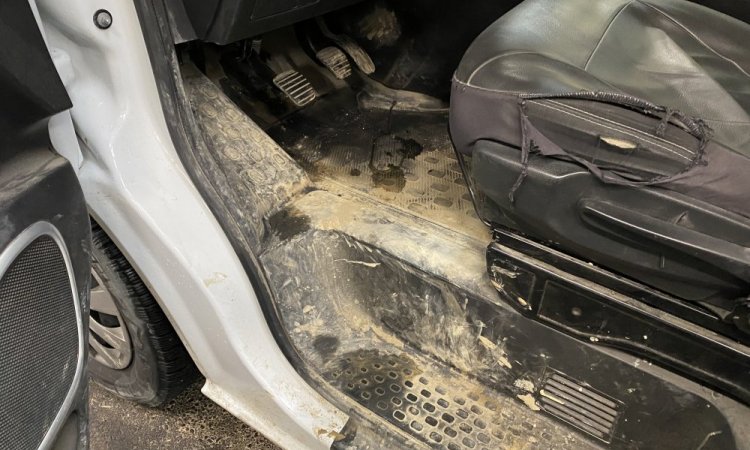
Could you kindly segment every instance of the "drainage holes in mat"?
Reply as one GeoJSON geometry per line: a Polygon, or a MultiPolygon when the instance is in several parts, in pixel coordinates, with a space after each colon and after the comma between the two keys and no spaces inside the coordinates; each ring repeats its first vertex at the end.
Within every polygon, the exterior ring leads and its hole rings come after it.
{"type": "Polygon", "coordinates": [[[524,444],[528,436],[536,436],[539,430],[527,431],[521,437],[506,425],[514,421],[504,417],[503,412],[517,418],[519,413],[508,409],[496,393],[485,391],[471,385],[461,390],[456,387],[467,384],[461,379],[432,374],[403,356],[381,355],[375,351],[364,351],[336,362],[326,376],[330,382],[369,410],[428,445],[457,450],[475,449],[532,448],[524,444]],[[338,378],[332,376],[334,372],[339,374],[338,378]]]}
{"type": "Polygon", "coordinates": [[[469,425],[465,423],[461,423],[460,425],[459,423],[459,429],[463,432],[467,434],[470,434],[473,430],[473,428],[469,425]]]}

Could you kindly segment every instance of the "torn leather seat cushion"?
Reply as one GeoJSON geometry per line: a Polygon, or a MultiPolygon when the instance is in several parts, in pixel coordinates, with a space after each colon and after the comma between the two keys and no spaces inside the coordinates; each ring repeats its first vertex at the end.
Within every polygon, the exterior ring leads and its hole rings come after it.
{"type": "MultiPolygon", "coordinates": [[[[498,210],[499,222],[559,243],[576,253],[643,280],[655,286],[692,300],[741,295],[750,278],[750,255],[746,252],[750,237],[721,229],[727,221],[750,231],[750,54],[743,45],[750,37],[750,25],[705,7],[682,0],[565,0],[527,0],[481,33],[466,53],[454,76],[450,120],[452,138],[459,152],[471,156],[481,147],[485,155],[511,148],[518,150],[512,180],[508,180],[509,169],[492,180],[486,176],[487,166],[473,170],[484,174],[481,180],[469,174],[483,198],[488,198],[498,210]],[[609,247],[591,248],[604,237],[591,238],[591,245],[579,240],[588,238],[582,230],[577,242],[556,226],[526,214],[522,201],[535,201],[534,186],[526,186],[528,170],[544,171],[548,160],[564,161],[598,181],[597,194],[580,192],[577,199],[587,196],[669,223],[677,204],[706,204],[697,214],[722,218],[715,227],[708,220],[695,227],[683,220],[679,225],[736,246],[733,257],[718,260],[686,250],[690,242],[671,255],[676,260],[685,253],[719,273],[737,262],[729,279],[706,281],[699,289],[677,287],[691,278],[677,265],[687,267],[695,261],[683,261],[665,269],[661,250],[638,249],[621,238],[609,238],[609,247]],[[655,193],[652,197],[664,198],[664,207],[622,203],[622,188],[655,193]],[[652,260],[643,264],[622,259],[650,255],[652,260]],[[617,192],[617,200],[607,198],[607,185],[617,192]],[[491,183],[504,186],[503,199],[491,183]]],[[[565,192],[565,181],[555,179],[555,191],[546,193],[567,202],[577,193],[565,192]]]]}

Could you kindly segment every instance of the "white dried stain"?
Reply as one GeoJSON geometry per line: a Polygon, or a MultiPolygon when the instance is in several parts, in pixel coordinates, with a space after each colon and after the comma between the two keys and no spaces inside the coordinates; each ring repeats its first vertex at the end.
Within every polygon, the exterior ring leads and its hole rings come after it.
{"type": "Polygon", "coordinates": [[[517,278],[519,274],[516,272],[502,268],[497,266],[493,266],[491,270],[492,270],[493,274],[513,279],[517,278]]]}
{"type": "Polygon", "coordinates": [[[322,334],[327,324],[319,317],[304,324],[298,326],[293,329],[293,333],[301,333],[305,332],[311,335],[317,335],[322,334]]]}
{"type": "Polygon", "coordinates": [[[627,140],[611,137],[602,137],[601,140],[607,144],[611,146],[626,150],[631,150],[637,148],[637,144],[633,142],[627,140]]]}
{"type": "Polygon", "coordinates": [[[498,356],[497,359],[498,363],[502,366],[507,367],[505,368],[511,369],[512,367],[512,365],[508,358],[505,356],[498,356]]]}
{"type": "Polygon", "coordinates": [[[711,438],[722,434],[722,431],[718,430],[714,431],[707,434],[701,443],[697,448],[697,450],[701,450],[704,449],[706,445],[711,438]]]}
{"type": "Polygon", "coordinates": [[[317,230],[334,230],[342,232],[356,239],[366,241],[399,259],[405,260],[421,267],[426,271],[442,276],[449,274],[452,281],[460,287],[480,288],[483,295],[494,295],[487,281],[487,268],[483,250],[486,240],[486,227],[477,220],[477,233],[471,232],[473,225],[465,223],[457,224],[462,231],[461,236],[446,236],[431,227],[414,227],[413,217],[391,210],[379,209],[375,212],[369,203],[363,203],[352,197],[348,191],[342,191],[339,184],[324,184],[324,186],[336,192],[341,191],[341,196],[318,190],[305,196],[294,204],[301,212],[310,217],[311,223],[317,230]]]}
{"type": "Polygon", "coordinates": [[[399,339],[381,327],[377,325],[370,325],[370,331],[381,340],[397,348],[402,349],[404,348],[404,342],[399,339]]]}
{"type": "Polygon", "coordinates": [[[503,283],[499,281],[494,279],[490,279],[490,282],[494,288],[498,291],[502,293],[506,293],[505,291],[505,287],[503,283]]]}
{"type": "Polygon", "coordinates": [[[491,340],[484,336],[480,335],[478,339],[481,344],[488,349],[492,351],[493,351],[497,348],[497,344],[491,341],[491,340]]]}
{"type": "Polygon", "coordinates": [[[535,386],[533,382],[529,380],[521,379],[516,379],[514,382],[514,386],[525,391],[530,392],[534,392],[535,388],[535,386]]]}
{"type": "Polygon", "coordinates": [[[332,439],[334,442],[342,440],[346,438],[346,435],[343,434],[334,430],[327,430],[322,428],[318,428],[316,431],[317,436],[326,436],[332,439]]]}
{"type": "Polygon", "coordinates": [[[526,394],[517,395],[517,396],[530,410],[535,411],[539,411],[542,409],[537,405],[536,400],[532,394],[528,393],[526,394]]]}
{"type": "Polygon", "coordinates": [[[336,262],[345,262],[351,264],[361,265],[372,268],[376,268],[382,264],[378,262],[372,262],[360,261],[344,259],[337,259],[333,261],[336,262]]]}
{"type": "Polygon", "coordinates": [[[303,313],[306,314],[311,313],[315,308],[315,306],[313,305],[305,305],[302,310],[303,313]]]}
{"type": "MultiPolygon", "coordinates": [[[[554,395],[545,390],[540,390],[540,395],[553,401],[561,405],[566,405],[565,401],[554,395]]],[[[578,391],[581,391],[580,387],[578,391]]]]}
{"type": "Polygon", "coordinates": [[[220,283],[228,278],[229,277],[225,274],[220,272],[214,272],[211,277],[204,279],[203,282],[206,287],[209,287],[215,284],[216,284],[220,283]]]}
{"type": "Polygon", "coordinates": [[[496,360],[501,366],[511,369],[512,365],[504,351],[498,344],[485,337],[486,336],[479,335],[478,338],[480,344],[487,349],[492,353],[496,360]]]}

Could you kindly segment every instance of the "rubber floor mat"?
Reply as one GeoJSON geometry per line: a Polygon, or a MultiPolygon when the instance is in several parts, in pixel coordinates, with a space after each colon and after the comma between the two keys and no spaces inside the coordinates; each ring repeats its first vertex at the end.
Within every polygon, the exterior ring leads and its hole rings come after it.
{"type": "Polygon", "coordinates": [[[441,370],[431,364],[411,358],[405,352],[398,355],[383,353],[376,350],[361,350],[344,356],[339,360],[331,363],[332,368],[323,376],[353,399],[404,431],[435,448],[451,450],[540,449],[564,448],[587,449],[595,446],[566,432],[557,425],[540,420],[538,415],[489,389],[449,370],[441,370]]]}
{"type": "Polygon", "coordinates": [[[358,105],[355,91],[343,90],[323,98],[267,130],[268,134],[305,168],[313,179],[324,185],[332,181],[354,188],[390,205],[407,210],[426,219],[472,236],[486,237],[486,228],[477,217],[448,134],[447,112],[409,112],[389,110],[363,110],[358,105]]]}

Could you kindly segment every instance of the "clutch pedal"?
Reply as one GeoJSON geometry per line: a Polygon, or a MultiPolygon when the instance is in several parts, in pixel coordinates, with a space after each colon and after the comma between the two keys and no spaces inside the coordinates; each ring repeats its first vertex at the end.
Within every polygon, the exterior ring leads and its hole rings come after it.
{"type": "Polygon", "coordinates": [[[295,70],[288,70],[273,77],[273,84],[284,93],[287,98],[293,102],[296,106],[301,107],[310,103],[316,99],[317,93],[311,84],[304,75],[295,70]]]}
{"type": "Polygon", "coordinates": [[[322,49],[316,53],[317,59],[331,71],[337,79],[345,79],[351,75],[351,67],[348,59],[345,53],[337,47],[330,46],[322,49]]]}
{"type": "Polygon", "coordinates": [[[324,36],[332,41],[346,53],[349,55],[360,70],[366,74],[372,74],[375,70],[375,65],[371,58],[364,49],[361,48],[353,39],[346,35],[333,33],[328,27],[325,22],[321,17],[317,17],[317,23],[321,32],[324,36]]]}

